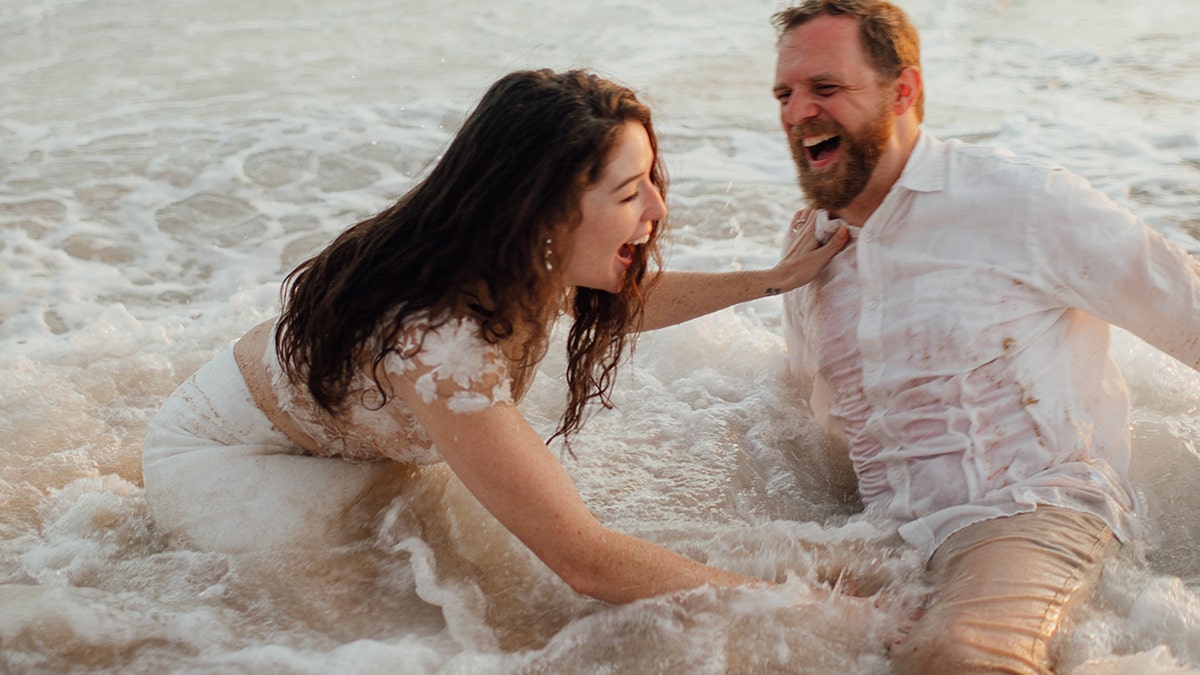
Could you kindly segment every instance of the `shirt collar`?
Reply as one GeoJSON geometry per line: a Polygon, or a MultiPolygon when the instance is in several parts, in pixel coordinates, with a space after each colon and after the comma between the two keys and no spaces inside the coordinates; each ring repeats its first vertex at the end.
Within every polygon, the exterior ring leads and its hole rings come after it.
{"type": "Polygon", "coordinates": [[[816,217],[815,230],[817,235],[818,241],[823,244],[829,241],[839,228],[846,227],[850,235],[851,242],[856,240],[862,227],[851,225],[839,218],[833,218],[826,210],[817,210],[816,217]]]}
{"type": "Polygon", "coordinates": [[[900,188],[918,192],[936,192],[945,189],[948,171],[945,144],[922,129],[916,143],[893,189],[900,188]]]}
{"type": "MultiPolygon", "coordinates": [[[[948,160],[945,143],[922,129],[899,177],[890,190],[904,189],[917,192],[937,192],[945,189],[948,171],[948,160]]],[[[831,217],[826,211],[820,210],[817,214],[816,231],[820,241],[827,241],[838,228],[847,226],[852,240],[857,239],[861,227],[849,225],[840,219],[831,217]]]]}

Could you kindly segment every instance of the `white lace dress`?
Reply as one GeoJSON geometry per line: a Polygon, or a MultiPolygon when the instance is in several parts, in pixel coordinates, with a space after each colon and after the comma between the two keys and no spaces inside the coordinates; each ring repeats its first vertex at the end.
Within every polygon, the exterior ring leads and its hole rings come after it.
{"type": "MultiPolygon", "coordinates": [[[[198,548],[227,551],[258,550],[279,546],[336,544],[354,529],[345,522],[347,511],[387,473],[389,463],[426,464],[440,461],[440,455],[402,400],[392,396],[383,406],[373,380],[363,372],[354,378],[344,407],[335,415],[317,405],[303,388],[295,386],[284,374],[272,348],[263,356],[279,405],[318,447],[309,453],[277,429],[256,406],[230,349],[225,350],[184,382],[164,404],[149,426],[143,448],[143,474],[147,504],[158,528],[172,538],[198,548]]],[[[507,360],[500,348],[483,340],[477,322],[455,318],[431,329],[428,319],[412,320],[395,342],[382,367],[391,375],[409,379],[425,402],[442,399],[453,412],[468,413],[513,400],[507,360]]],[[[378,335],[369,347],[378,348],[378,335]]]]}
{"type": "MultiPolygon", "coordinates": [[[[279,406],[318,446],[312,454],[362,461],[389,459],[404,463],[427,464],[440,461],[440,457],[424,430],[401,399],[390,397],[384,406],[375,382],[365,371],[359,371],[351,383],[345,405],[334,414],[318,406],[305,388],[296,386],[285,374],[274,350],[267,349],[264,360],[279,406]]],[[[481,410],[497,403],[513,403],[512,388],[507,359],[500,348],[482,340],[479,323],[469,319],[453,318],[432,329],[428,318],[411,321],[395,342],[382,365],[388,375],[410,379],[426,404],[441,398],[452,411],[463,413],[481,410]]],[[[379,353],[379,338],[377,334],[367,346],[367,353],[379,353]]]]}

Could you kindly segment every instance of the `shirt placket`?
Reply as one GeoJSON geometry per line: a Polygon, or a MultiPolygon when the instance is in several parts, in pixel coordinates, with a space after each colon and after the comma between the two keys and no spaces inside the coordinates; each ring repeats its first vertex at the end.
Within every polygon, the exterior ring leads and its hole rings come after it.
{"type": "Polygon", "coordinates": [[[862,296],[858,335],[862,360],[862,380],[863,391],[873,410],[866,424],[866,432],[875,438],[882,450],[876,459],[884,463],[888,482],[893,492],[891,507],[894,512],[907,513],[911,511],[911,479],[905,457],[900,452],[896,440],[886,431],[882,421],[887,409],[887,399],[889,395],[883,383],[886,365],[885,338],[886,323],[884,311],[888,286],[884,256],[888,254],[881,242],[881,235],[895,210],[893,205],[896,195],[894,191],[866,223],[860,233],[856,252],[862,296]]]}

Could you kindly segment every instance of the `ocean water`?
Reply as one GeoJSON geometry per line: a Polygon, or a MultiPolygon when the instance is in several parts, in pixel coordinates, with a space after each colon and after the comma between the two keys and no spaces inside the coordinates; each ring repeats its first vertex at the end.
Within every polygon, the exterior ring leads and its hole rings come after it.
{"type": "MultiPolygon", "coordinates": [[[[594,0],[585,4],[500,0],[476,7],[415,0],[258,0],[0,0],[0,673],[650,673],[888,673],[886,640],[921,599],[920,560],[860,512],[846,465],[828,457],[820,431],[795,399],[785,370],[778,299],[765,299],[642,337],[611,409],[592,419],[563,461],[598,518],[613,526],[722,567],[783,582],[776,591],[700,590],[614,607],[576,596],[497,525],[443,468],[396,475],[401,495],[366,515],[360,538],[344,546],[234,556],[187,550],[164,541],[146,512],[138,460],[145,423],[175,386],[245,329],[277,312],[280,277],[348,225],[390,203],[435,159],[465,113],[494,79],[514,68],[587,66],[632,86],[653,106],[672,182],[670,267],[719,271],[769,266],[799,195],[771,96],[775,0],[594,0]],[[854,603],[809,590],[851,576],[874,601],[854,603]]],[[[923,32],[929,131],[1057,159],[1136,211],[1194,255],[1200,255],[1200,19],[1193,0],[913,0],[903,3],[923,32]]],[[[1134,393],[1135,480],[1146,537],[1107,567],[1099,589],[1055,642],[1061,673],[1200,673],[1200,375],[1120,332],[1113,349],[1134,393]]],[[[547,436],[560,411],[563,357],[555,350],[521,408],[547,436]]]]}

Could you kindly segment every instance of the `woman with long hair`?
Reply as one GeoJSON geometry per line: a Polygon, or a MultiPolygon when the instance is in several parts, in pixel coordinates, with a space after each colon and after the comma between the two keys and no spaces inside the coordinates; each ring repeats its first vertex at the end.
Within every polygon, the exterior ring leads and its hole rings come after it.
{"type": "Polygon", "coordinates": [[[443,461],[485,508],[575,590],[606,601],[626,601],[704,584],[741,585],[755,580],[709,567],[642,540],[608,530],[587,510],[566,471],[516,408],[547,348],[551,326],[563,314],[572,321],[566,342],[568,401],[555,435],[568,437],[579,428],[589,402],[607,405],[618,363],[636,332],[685,320],[745,300],[788,290],[809,281],[845,243],[844,235],[820,247],[810,231],[770,270],[722,274],[668,273],[661,271],[657,243],[665,216],[665,181],[649,111],[630,90],[582,70],[559,73],[543,70],[511,73],[491,86],[431,172],[391,207],[351,227],[287,276],[281,316],[256,327],[181,385],[150,424],[142,456],[148,505],[161,531],[198,547],[235,550],[309,538],[316,523],[360,499],[378,463],[423,464],[443,461]]]}

